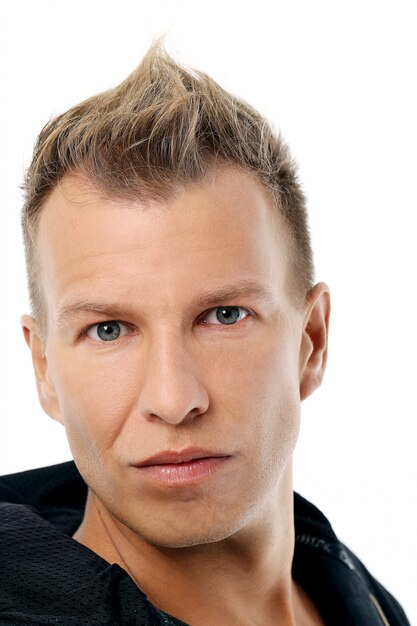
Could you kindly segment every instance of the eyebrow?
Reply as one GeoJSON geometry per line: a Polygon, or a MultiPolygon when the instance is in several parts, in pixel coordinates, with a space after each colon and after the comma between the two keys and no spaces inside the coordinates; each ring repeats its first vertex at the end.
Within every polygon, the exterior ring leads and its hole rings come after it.
{"type": "Polygon", "coordinates": [[[204,295],[193,300],[193,304],[202,307],[207,306],[216,302],[219,303],[226,301],[233,300],[237,298],[251,296],[261,301],[272,301],[276,298],[270,289],[255,281],[250,279],[246,279],[218,289],[214,289],[207,292],[204,295]]]}
{"type": "Polygon", "coordinates": [[[86,298],[75,298],[77,299],[70,300],[60,308],[56,320],[56,325],[58,329],[65,330],[66,328],[72,320],[79,318],[85,313],[95,313],[111,319],[117,319],[125,317],[128,313],[128,308],[120,306],[118,303],[106,303],[86,298]]]}
{"type": "MultiPolygon", "coordinates": [[[[211,290],[198,297],[192,299],[191,305],[200,308],[211,306],[242,297],[251,296],[262,302],[273,301],[277,298],[270,289],[255,281],[246,279],[220,288],[211,290]]],[[[99,314],[114,319],[122,318],[133,313],[128,307],[120,306],[120,303],[107,303],[86,298],[74,298],[76,299],[70,300],[61,307],[58,314],[56,323],[58,328],[64,329],[71,320],[75,318],[81,317],[83,313],[89,312],[99,314]]]]}

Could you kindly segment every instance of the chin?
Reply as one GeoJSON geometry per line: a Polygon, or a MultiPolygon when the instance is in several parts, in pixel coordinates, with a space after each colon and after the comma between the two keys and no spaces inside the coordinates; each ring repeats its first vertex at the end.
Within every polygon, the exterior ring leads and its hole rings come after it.
{"type": "Polygon", "coordinates": [[[125,526],[148,543],[161,548],[185,548],[214,543],[227,539],[237,532],[243,525],[242,518],[219,520],[207,519],[203,521],[192,520],[189,516],[165,517],[161,515],[157,523],[151,519],[141,520],[130,517],[118,518],[125,526]]]}
{"type": "Polygon", "coordinates": [[[142,537],[149,543],[157,547],[168,549],[190,548],[196,546],[211,544],[227,539],[234,533],[232,529],[210,529],[205,532],[192,532],[188,529],[185,529],[183,533],[177,532],[179,533],[168,535],[151,533],[147,535],[142,533],[142,537]]]}

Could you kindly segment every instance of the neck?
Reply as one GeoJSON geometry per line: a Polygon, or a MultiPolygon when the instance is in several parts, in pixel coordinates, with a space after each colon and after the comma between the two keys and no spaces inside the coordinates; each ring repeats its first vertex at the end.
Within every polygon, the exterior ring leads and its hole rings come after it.
{"type": "Polygon", "coordinates": [[[291,568],[294,549],[294,528],[291,468],[288,468],[262,512],[244,528],[222,541],[182,548],[167,548],[151,544],[115,518],[93,493],[89,491],[84,521],[73,537],[111,563],[117,563],[127,571],[131,577],[154,605],[188,623],[195,625],[228,624],[279,623],[285,626],[295,624],[301,606],[308,604],[308,600],[300,589],[294,585],[291,576],[291,568]]]}

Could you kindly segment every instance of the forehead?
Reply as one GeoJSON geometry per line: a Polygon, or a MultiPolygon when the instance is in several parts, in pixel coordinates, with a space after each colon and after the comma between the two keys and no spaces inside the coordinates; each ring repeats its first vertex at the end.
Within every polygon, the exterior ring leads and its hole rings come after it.
{"type": "Polygon", "coordinates": [[[135,299],[139,293],[142,302],[148,300],[169,308],[179,296],[193,298],[207,290],[220,289],[237,281],[257,281],[282,292],[289,291],[287,232],[282,220],[264,188],[252,175],[233,168],[224,168],[213,173],[202,183],[177,192],[169,201],[144,203],[138,200],[119,200],[102,196],[92,186],[77,178],[68,178],[51,194],[42,210],[39,222],[37,246],[42,288],[50,315],[66,299],[82,298],[94,291],[101,297],[111,295],[113,300],[135,299]]]}

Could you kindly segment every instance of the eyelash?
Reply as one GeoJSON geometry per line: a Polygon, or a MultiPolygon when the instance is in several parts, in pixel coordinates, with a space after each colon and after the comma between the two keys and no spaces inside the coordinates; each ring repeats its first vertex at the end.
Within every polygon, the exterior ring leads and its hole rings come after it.
{"type": "Polygon", "coordinates": [[[211,314],[222,308],[227,309],[232,309],[236,308],[246,313],[245,317],[236,321],[234,324],[212,324],[215,326],[235,326],[244,319],[246,319],[251,313],[247,308],[235,305],[221,305],[217,307],[214,307],[203,313],[197,320],[205,319],[211,314]]]}
{"type": "MultiPolygon", "coordinates": [[[[116,322],[122,326],[132,329],[132,327],[127,323],[114,319],[108,319],[106,320],[102,320],[96,323],[90,324],[82,329],[79,334],[79,339],[86,338],[88,333],[91,329],[107,322],[116,322]]],[[[242,319],[238,320],[233,324],[212,324],[213,326],[217,326],[229,328],[237,325],[241,322],[250,317],[253,317],[253,312],[245,307],[234,305],[226,305],[222,308],[238,308],[246,314],[242,319]]],[[[199,316],[197,319],[198,322],[208,317],[208,315],[219,309],[223,307],[221,305],[219,306],[210,308],[199,316]]],[[[120,339],[124,339],[122,337],[108,342],[109,343],[118,343],[120,339]]],[[[104,344],[107,342],[103,341],[96,340],[98,344],[99,342],[104,344]]]]}

